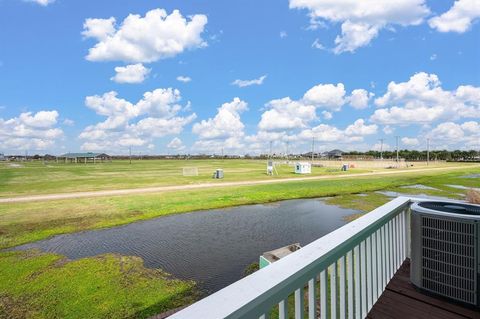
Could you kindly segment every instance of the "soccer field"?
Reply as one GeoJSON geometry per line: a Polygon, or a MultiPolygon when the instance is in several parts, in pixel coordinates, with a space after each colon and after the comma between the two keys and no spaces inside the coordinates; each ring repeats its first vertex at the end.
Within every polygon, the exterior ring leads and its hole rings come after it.
{"type": "MultiPolygon", "coordinates": [[[[161,186],[182,185],[211,182],[219,183],[226,182],[266,180],[285,178],[295,178],[307,176],[315,176],[362,173],[376,171],[388,171],[382,168],[364,168],[357,166],[345,172],[340,171],[342,162],[338,161],[325,167],[312,167],[312,174],[306,175],[294,174],[294,160],[289,165],[284,161],[276,166],[277,175],[271,176],[266,175],[266,160],[222,160],[212,159],[210,160],[134,160],[131,165],[128,160],[115,160],[111,162],[92,164],[75,164],[32,162],[21,162],[17,163],[9,162],[0,163],[0,197],[10,197],[22,195],[27,195],[120,189],[161,186]],[[197,167],[199,176],[183,176],[183,167],[197,167]],[[221,180],[212,179],[213,172],[219,168],[224,169],[225,177],[221,180]]],[[[448,163],[431,164],[429,167],[446,167],[464,165],[468,168],[468,164],[448,163]]],[[[423,163],[416,163],[409,170],[426,167],[423,163]]]]}

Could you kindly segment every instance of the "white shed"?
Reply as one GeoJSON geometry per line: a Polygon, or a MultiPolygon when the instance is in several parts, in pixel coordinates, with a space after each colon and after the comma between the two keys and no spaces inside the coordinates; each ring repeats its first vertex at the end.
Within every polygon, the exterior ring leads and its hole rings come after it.
{"type": "Polygon", "coordinates": [[[311,163],[305,162],[297,162],[295,165],[295,173],[298,174],[311,174],[311,163]]]}

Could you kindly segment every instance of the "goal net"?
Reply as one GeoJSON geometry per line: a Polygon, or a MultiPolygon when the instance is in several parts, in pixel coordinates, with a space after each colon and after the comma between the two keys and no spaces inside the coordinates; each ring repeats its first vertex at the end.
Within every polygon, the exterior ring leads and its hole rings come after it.
{"type": "Polygon", "coordinates": [[[183,176],[198,176],[198,168],[196,167],[184,167],[182,172],[183,174],[183,176]]]}

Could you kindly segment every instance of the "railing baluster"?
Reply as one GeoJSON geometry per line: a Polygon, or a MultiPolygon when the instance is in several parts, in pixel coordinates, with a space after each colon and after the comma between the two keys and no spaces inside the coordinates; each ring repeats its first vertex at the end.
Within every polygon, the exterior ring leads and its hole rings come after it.
{"type": "Polygon", "coordinates": [[[367,314],[370,309],[371,309],[372,305],[372,253],[371,236],[366,238],[366,270],[367,292],[367,314]]]}
{"type": "Polygon", "coordinates": [[[399,225],[400,243],[400,265],[402,264],[405,258],[404,255],[404,245],[405,247],[404,238],[404,212],[402,211],[399,215],[399,225]]]}
{"type": "Polygon", "coordinates": [[[387,273],[386,250],[387,237],[386,234],[386,228],[384,224],[381,229],[381,234],[382,262],[381,260],[382,272],[381,274],[382,278],[382,291],[385,289],[387,273]]]}
{"type": "Polygon", "coordinates": [[[383,225],[380,229],[380,245],[382,249],[381,254],[382,254],[381,267],[382,270],[380,274],[381,278],[380,278],[382,283],[381,288],[382,292],[385,288],[385,280],[387,276],[386,271],[387,273],[387,264],[385,256],[387,255],[386,250],[385,243],[387,239],[385,235],[385,225],[383,225]]]}
{"type": "Polygon", "coordinates": [[[362,241],[360,245],[360,261],[361,267],[360,265],[361,275],[361,303],[362,305],[361,310],[362,318],[365,318],[367,314],[367,293],[366,272],[366,256],[365,241],[362,241]]]}
{"type": "Polygon", "coordinates": [[[408,250],[408,242],[407,235],[408,237],[407,222],[407,212],[405,211],[403,211],[403,229],[402,227],[403,235],[403,260],[404,262],[406,258],[407,260],[408,250]]]}
{"type": "Polygon", "coordinates": [[[354,301],[353,297],[354,289],[354,278],[353,280],[354,272],[354,267],[353,254],[351,249],[347,254],[347,275],[348,273],[347,279],[348,301],[348,319],[353,319],[354,309],[354,301]]]}
{"type": "Polygon", "coordinates": [[[317,317],[316,304],[316,278],[313,278],[309,280],[308,287],[308,309],[309,319],[316,319],[317,317]]]}
{"type": "Polygon", "coordinates": [[[393,228],[393,223],[390,219],[389,224],[389,231],[388,229],[389,235],[389,244],[388,249],[389,247],[389,274],[387,282],[388,285],[388,282],[393,276],[394,260],[393,255],[394,257],[393,247],[394,247],[393,228]]]}
{"type": "Polygon", "coordinates": [[[358,245],[354,247],[354,273],[355,281],[354,279],[355,295],[355,318],[359,319],[362,318],[361,313],[361,286],[360,265],[360,252],[359,245],[358,245]]]}
{"type": "Polygon", "coordinates": [[[372,249],[371,247],[372,255],[372,305],[377,299],[377,262],[378,258],[377,251],[377,232],[374,232],[371,237],[372,241],[372,249]]]}
{"type": "Polygon", "coordinates": [[[394,276],[396,267],[396,255],[397,257],[396,250],[396,246],[397,242],[396,237],[395,218],[393,218],[391,222],[392,232],[392,252],[391,250],[392,258],[392,263],[391,276],[390,281],[393,276],[394,276]]]}
{"type": "Polygon", "coordinates": [[[399,224],[399,217],[398,215],[394,217],[395,227],[396,244],[395,248],[396,250],[395,253],[395,257],[396,263],[394,272],[396,272],[399,267],[400,263],[400,243],[399,224]]]}
{"type": "Polygon", "coordinates": [[[382,251],[382,228],[380,228],[377,232],[377,236],[376,240],[377,244],[377,248],[376,252],[377,258],[377,293],[376,298],[378,299],[382,293],[383,289],[382,284],[383,286],[383,281],[382,260],[383,256],[382,251]]]}
{"type": "Polygon", "coordinates": [[[340,266],[339,281],[339,314],[341,319],[346,318],[346,296],[345,285],[346,275],[345,277],[346,271],[346,258],[347,257],[343,256],[339,259],[340,266]]]}
{"type": "Polygon", "coordinates": [[[303,319],[303,301],[304,297],[303,292],[303,285],[302,287],[296,290],[295,291],[294,300],[295,298],[295,319],[303,319]]]}
{"type": "Polygon", "coordinates": [[[336,261],[329,267],[330,279],[330,317],[333,318],[337,318],[337,269],[338,265],[336,261]]]}
{"type": "Polygon", "coordinates": [[[288,295],[287,298],[281,301],[280,300],[279,307],[279,319],[288,319],[288,295]]]}
{"type": "Polygon", "coordinates": [[[328,308],[327,300],[328,302],[327,287],[327,282],[328,284],[327,277],[327,270],[323,270],[320,274],[320,305],[321,319],[325,319],[327,318],[328,308]]]}
{"type": "Polygon", "coordinates": [[[406,213],[406,232],[407,246],[406,257],[410,258],[411,256],[411,230],[410,226],[411,220],[411,213],[409,208],[406,213]]]}
{"type": "Polygon", "coordinates": [[[402,251],[402,247],[401,232],[400,233],[401,227],[400,214],[396,216],[397,228],[397,242],[398,240],[397,248],[397,252],[398,256],[397,258],[398,260],[396,269],[397,271],[401,264],[402,251]]]}

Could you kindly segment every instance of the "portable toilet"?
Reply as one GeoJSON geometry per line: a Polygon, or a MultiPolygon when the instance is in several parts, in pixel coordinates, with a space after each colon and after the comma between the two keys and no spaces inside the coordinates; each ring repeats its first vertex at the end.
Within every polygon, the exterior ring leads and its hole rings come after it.
{"type": "Polygon", "coordinates": [[[213,178],[216,179],[223,179],[224,175],[223,169],[216,169],[216,170],[213,174],[213,178]]]}
{"type": "Polygon", "coordinates": [[[267,163],[267,175],[273,175],[274,170],[274,166],[273,161],[269,160],[267,163]]]}
{"type": "Polygon", "coordinates": [[[347,171],[349,167],[349,164],[343,164],[341,170],[342,171],[347,171]]]}
{"type": "Polygon", "coordinates": [[[310,174],[311,172],[311,164],[307,162],[297,162],[295,165],[295,173],[298,174],[310,174]]]}

